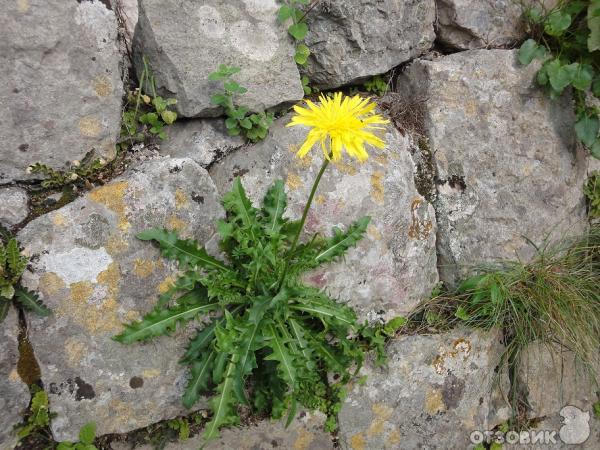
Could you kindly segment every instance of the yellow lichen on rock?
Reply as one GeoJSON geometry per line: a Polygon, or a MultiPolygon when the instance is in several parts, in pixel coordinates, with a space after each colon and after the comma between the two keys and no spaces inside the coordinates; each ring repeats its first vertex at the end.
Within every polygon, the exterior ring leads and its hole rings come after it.
{"type": "Polygon", "coordinates": [[[383,183],[384,173],[381,171],[374,171],[371,177],[371,196],[374,201],[379,204],[384,204],[384,187],[383,183]]]}
{"type": "Polygon", "coordinates": [[[118,227],[122,232],[126,232],[130,229],[130,224],[126,216],[126,205],[124,201],[124,197],[129,184],[125,181],[106,184],[93,190],[88,194],[90,200],[103,205],[118,215],[118,227]]]}
{"type": "Polygon", "coordinates": [[[65,282],[54,272],[46,272],[40,276],[37,289],[47,298],[53,296],[59,291],[66,288],[65,282]]]}
{"type": "Polygon", "coordinates": [[[431,415],[435,415],[439,412],[445,411],[446,407],[443,400],[442,392],[436,389],[432,389],[427,392],[425,402],[424,408],[427,413],[431,415]]]}
{"type": "Polygon", "coordinates": [[[298,436],[293,445],[294,450],[307,450],[314,439],[314,434],[304,429],[300,428],[298,431],[298,436]]]}
{"type": "Polygon", "coordinates": [[[299,176],[297,174],[290,172],[287,177],[286,182],[286,184],[290,190],[294,191],[303,186],[303,182],[299,176]]]}
{"type": "Polygon", "coordinates": [[[175,206],[177,210],[179,210],[188,206],[189,202],[188,196],[187,195],[182,189],[178,188],[175,193],[175,206]]]}
{"type": "Polygon", "coordinates": [[[390,418],[393,413],[393,409],[384,404],[376,403],[371,407],[375,417],[372,422],[367,432],[367,436],[371,437],[379,435],[383,433],[384,429],[385,422],[390,418]]]}
{"type": "Polygon", "coordinates": [[[82,136],[89,137],[97,137],[101,134],[102,126],[100,122],[97,118],[91,116],[87,116],[80,119],[78,124],[80,133],[82,136]]]}
{"type": "Polygon", "coordinates": [[[353,450],[365,450],[365,439],[363,433],[357,433],[350,438],[350,445],[353,450]]]}

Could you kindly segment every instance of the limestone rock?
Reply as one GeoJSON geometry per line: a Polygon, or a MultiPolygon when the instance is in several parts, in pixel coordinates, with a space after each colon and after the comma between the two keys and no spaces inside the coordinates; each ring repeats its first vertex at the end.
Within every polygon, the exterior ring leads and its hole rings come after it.
{"type": "MultiPolygon", "coordinates": [[[[347,226],[364,215],[372,217],[365,238],[346,254],[345,260],[324,266],[308,276],[308,281],[317,286],[326,288],[332,296],[349,303],[357,309],[362,318],[375,319],[380,316],[389,319],[398,314],[406,314],[422,299],[428,296],[437,281],[435,246],[436,227],[433,208],[416,190],[413,176],[414,166],[409,149],[410,141],[390,126],[385,137],[387,148],[382,151],[373,151],[368,161],[362,165],[348,160],[333,165],[325,172],[306,222],[306,237],[316,232],[330,234],[333,226],[347,226]]],[[[230,190],[234,177],[239,176],[251,199],[258,205],[267,189],[275,179],[284,179],[288,196],[287,215],[296,219],[300,217],[313,182],[322,162],[322,151],[317,147],[304,159],[297,158],[294,153],[303,141],[307,130],[298,127],[284,128],[290,119],[289,115],[275,121],[268,138],[259,144],[238,150],[210,168],[211,175],[221,194],[230,190]]]]}
{"type": "Polygon", "coordinates": [[[433,25],[435,20],[435,0],[410,0],[406,1],[386,0],[338,0],[321,2],[307,15],[309,31],[305,40],[311,51],[306,72],[312,83],[322,88],[331,88],[360,81],[368,77],[386,72],[399,65],[426,52],[433,44],[435,37],[433,25]]]}
{"type": "Polygon", "coordinates": [[[27,386],[20,378],[17,372],[17,364],[19,356],[18,345],[19,324],[16,310],[11,307],[5,319],[0,325],[0,337],[2,344],[2,349],[0,353],[0,450],[12,449],[16,441],[16,437],[13,431],[13,427],[21,422],[30,400],[30,394],[27,386]]]}
{"type": "Polygon", "coordinates": [[[59,169],[68,161],[82,159],[89,150],[95,150],[95,154],[109,159],[114,157],[116,140],[120,127],[122,86],[119,67],[121,59],[116,42],[117,26],[114,12],[108,9],[105,1],[24,0],[5,2],[0,20],[0,74],[3,81],[0,86],[0,125],[3,135],[0,157],[0,183],[26,177],[26,168],[37,160],[59,169]]]}
{"type": "Polygon", "coordinates": [[[494,374],[502,349],[497,335],[463,330],[454,330],[445,334],[429,336],[404,336],[391,342],[387,349],[388,357],[388,368],[375,368],[369,365],[361,369],[367,377],[365,384],[358,383],[350,388],[339,416],[340,429],[339,434],[342,449],[455,448],[468,448],[470,431],[491,429],[506,419],[510,409],[501,398],[494,374]]]}
{"type": "Polygon", "coordinates": [[[204,117],[218,115],[219,109],[210,103],[210,97],[215,93],[222,90],[222,82],[209,82],[208,75],[222,64],[239,67],[242,71],[234,78],[249,91],[239,98],[239,102],[257,111],[284,103],[297,101],[304,96],[298,71],[293,58],[294,48],[284,26],[277,23],[277,3],[273,0],[246,0],[239,2],[230,2],[222,0],[192,1],[139,0],[139,19],[134,41],[137,72],[142,73],[141,56],[147,56],[156,79],[157,88],[178,99],[177,110],[180,115],[187,117],[204,117]]]}
{"type": "Polygon", "coordinates": [[[473,50],[442,57],[431,61],[419,60],[413,63],[398,82],[405,95],[429,99],[424,105],[425,128],[437,172],[437,198],[435,206],[438,223],[438,252],[441,279],[451,284],[468,271],[468,265],[518,257],[526,261],[534,252],[524,236],[538,244],[550,233],[556,238],[566,231],[574,233],[585,223],[585,212],[581,186],[585,176],[586,165],[585,158],[575,145],[573,109],[568,95],[552,102],[534,83],[535,65],[524,67],[516,62],[516,51],[500,50],[473,50]]]}
{"type": "Polygon", "coordinates": [[[27,217],[29,212],[28,205],[28,197],[25,190],[17,187],[8,187],[4,188],[0,188],[0,225],[2,225],[9,228],[23,221],[27,217]]]}
{"type": "Polygon", "coordinates": [[[199,119],[183,121],[179,121],[170,126],[168,130],[168,138],[160,142],[160,153],[173,157],[189,157],[205,168],[234,150],[244,145],[244,139],[240,136],[228,136],[223,119],[218,119],[199,119]]]}
{"type": "Polygon", "coordinates": [[[167,289],[174,279],[174,264],[159,257],[159,251],[152,244],[135,239],[136,234],[147,228],[162,227],[179,230],[183,236],[193,236],[203,242],[213,234],[214,224],[223,214],[215,188],[206,171],[189,159],[158,158],[146,162],[108,184],[97,188],[64,207],[30,222],[18,235],[26,253],[32,257],[32,270],[24,272],[23,283],[38,293],[54,314],[46,319],[30,315],[29,335],[41,368],[43,382],[49,394],[51,410],[58,415],[50,425],[57,441],[74,439],[82,425],[89,421],[96,421],[99,434],[126,432],[168,418],[187,413],[180,403],[187,375],[184,367],[177,363],[187,339],[185,330],[180,330],[172,336],[155,339],[147,343],[128,346],[112,341],[111,337],[122,330],[122,323],[136,319],[154,307],[159,293],[167,289]]]}
{"type": "Polygon", "coordinates": [[[525,25],[522,19],[524,8],[521,3],[510,0],[437,0],[437,25],[436,29],[437,37],[443,45],[462,50],[489,47],[495,48],[515,44],[525,36],[525,25]]]}

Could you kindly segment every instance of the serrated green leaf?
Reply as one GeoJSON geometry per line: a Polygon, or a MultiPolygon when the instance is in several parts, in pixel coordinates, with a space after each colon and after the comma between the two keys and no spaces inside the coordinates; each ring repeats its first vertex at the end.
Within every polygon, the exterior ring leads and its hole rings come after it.
{"type": "Polygon", "coordinates": [[[201,394],[207,391],[210,380],[216,354],[216,352],[213,348],[211,351],[201,355],[201,359],[193,363],[191,367],[191,375],[185,390],[182,400],[184,406],[189,409],[197,402],[201,394]]]}
{"type": "Polygon", "coordinates": [[[183,240],[179,239],[177,233],[162,229],[155,228],[142,231],[137,236],[138,239],[146,241],[151,240],[158,242],[162,255],[167,258],[176,260],[181,264],[186,265],[199,266],[208,269],[215,269],[223,271],[231,271],[224,263],[209,255],[204,248],[200,247],[196,241],[192,240],[183,240]]]}
{"type": "Polygon", "coordinates": [[[7,315],[10,308],[10,301],[0,298],[0,324],[3,322],[7,315]]]}
{"type": "Polygon", "coordinates": [[[331,261],[345,253],[350,248],[355,246],[362,239],[370,221],[370,217],[365,216],[355,222],[349,226],[347,232],[342,232],[338,227],[334,228],[334,236],[328,240],[320,251],[315,257],[316,262],[321,263],[331,261]]]}
{"type": "Polygon", "coordinates": [[[217,394],[212,398],[210,402],[213,413],[211,421],[207,423],[204,438],[208,440],[214,439],[219,437],[219,429],[226,425],[233,425],[238,423],[239,419],[234,407],[234,398],[232,394],[233,390],[234,376],[237,364],[237,356],[233,355],[231,360],[228,364],[223,380],[217,388],[217,394]]]}
{"type": "Polygon", "coordinates": [[[314,296],[316,297],[301,298],[298,303],[290,305],[291,309],[308,313],[312,315],[336,320],[351,325],[355,323],[356,317],[353,311],[349,308],[323,296],[314,296]]]}
{"type": "Polygon", "coordinates": [[[51,311],[46,307],[35,292],[27,290],[26,288],[20,287],[15,288],[15,299],[26,309],[36,313],[38,315],[44,317],[50,315],[51,311]]]}
{"type": "Polygon", "coordinates": [[[268,234],[273,234],[278,233],[284,225],[286,221],[283,217],[287,204],[287,198],[283,180],[276,180],[274,184],[268,189],[263,200],[263,206],[262,210],[264,227],[268,234]]]}
{"type": "Polygon", "coordinates": [[[113,337],[113,340],[126,344],[144,340],[161,335],[168,334],[176,329],[177,323],[189,321],[202,314],[219,309],[219,304],[216,300],[200,305],[179,305],[166,309],[156,309],[145,315],[141,321],[135,322],[125,326],[124,331],[118,335],[113,337]]]}
{"type": "Polygon", "coordinates": [[[264,328],[265,332],[265,337],[267,340],[267,345],[271,348],[272,353],[264,359],[278,362],[278,370],[282,378],[288,382],[293,391],[297,385],[296,369],[295,370],[292,358],[281,335],[276,330],[272,324],[269,324],[264,328]]]}

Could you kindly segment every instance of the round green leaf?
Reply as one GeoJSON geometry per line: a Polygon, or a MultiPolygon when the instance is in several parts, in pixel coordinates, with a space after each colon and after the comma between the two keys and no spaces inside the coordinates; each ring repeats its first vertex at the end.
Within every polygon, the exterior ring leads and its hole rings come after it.
{"type": "Polygon", "coordinates": [[[310,56],[310,51],[308,47],[304,44],[299,44],[296,49],[296,52],[294,58],[296,63],[302,65],[306,64],[309,54],[310,56]]]}
{"type": "Polygon", "coordinates": [[[552,36],[559,36],[564,33],[564,31],[568,29],[571,24],[571,16],[567,13],[560,9],[557,9],[549,15],[544,28],[546,33],[552,36]]]}
{"type": "Polygon", "coordinates": [[[537,50],[539,46],[537,42],[533,39],[527,39],[520,48],[518,52],[518,59],[521,64],[526,65],[530,64],[535,57],[537,50]]]}
{"type": "Polygon", "coordinates": [[[304,39],[308,31],[308,27],[306,23],[302,22],[290,26],[288,29],[289,34],[295,39],[300,41],[304,39]]]}
{"type": "Polygon", "coordinates": [[[590,150],[592,156],[597,159],[600,159],[600,139],[596,139],[596,140],[590,150]]]}
{"type": "Polygon", "coordinates": [[[600,122],[597,116],[590,116],[584,115],[576,122],[575,126],[575,130],[578,138],[583,142],[586,147],[590,148],[594,145],[597,140],[598,132],[600,128],[600,122]]]}
{"type": "Polygon", "coordinates": [[[88,422],[80,429],[79,436],[79,440],[81,443],[89,445],[93,443],[96,433],[96,424],[93,422],[88,422]]]}
{"type": "Polygon", "coordinates": [[[572,85],[576,88],[580,90],[587,90],[591,86],[594,73],[593,67],[587,64],[581,64],[578,68],[572,81],[572,85]]]}
{"type": "Polygon", "coordinates": [[[172,111],[166,110],[161,113],[161,116],[164,122],[169,125],[173,123],[177,118],[177,113],[176,113],[172,111]]]}

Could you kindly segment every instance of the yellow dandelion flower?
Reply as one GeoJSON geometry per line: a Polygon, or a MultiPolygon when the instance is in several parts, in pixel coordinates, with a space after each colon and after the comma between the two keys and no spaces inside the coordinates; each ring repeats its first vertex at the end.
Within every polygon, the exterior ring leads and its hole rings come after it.
{"type": "Polygon", "coordinates": [[[298,157],[304,157],[318,141],[326,158],[336,161],[341,159],[343,149],[351,157],[361,161],[367,160],[369,156],[365,148],[365,144],[381,149],[385,147],[385,142],[371,131],[386,129],[375,125],[390,123],[379,114],[373,114],[376,105],[368,98],[364,99],[357,95],[348,97],[339,92],[330,97],[320,95],[320,105],[315,105],[312,101],[306,100],[307,108],[294,105],[294,109],[297,114],[287,126],[301,125],[311,127],[305,141],[297,153],[298,157]]]}

